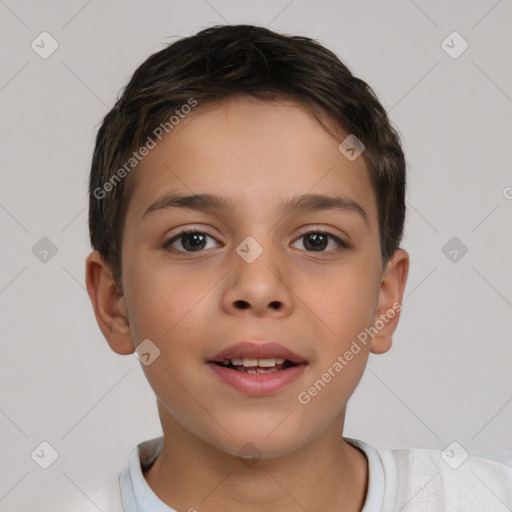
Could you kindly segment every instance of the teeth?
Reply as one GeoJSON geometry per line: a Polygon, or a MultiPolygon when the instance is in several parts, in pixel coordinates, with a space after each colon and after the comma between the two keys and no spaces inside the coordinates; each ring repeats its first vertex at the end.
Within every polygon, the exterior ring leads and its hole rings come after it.
{"type": "Polygon", "coordinates": [[[246,370],[245,366],[243,370],[244,373],[253,374],[267,373],[271,373],[279,371],[276,367],[266,369],[257,367],[258,368],[247,368],[246,370]]]}
{"type": "Polygon", "coordinates": [[[258,359],[258,366],[263,367],[272,367],[276,365],[276,358],[265,358],[263,359],[258,359]]]}
{"type": "Polygon", "coordinates": [[[226,359],[222,361],[222,364],[226,366],[230,364],[234,366],[242,366],[245,368],[259,367],[264,368],[271,368],[284,363],[286,359],[282,358],[269,358],[253,359],[243,357],[245,358],[238,358],[226,359]]]}

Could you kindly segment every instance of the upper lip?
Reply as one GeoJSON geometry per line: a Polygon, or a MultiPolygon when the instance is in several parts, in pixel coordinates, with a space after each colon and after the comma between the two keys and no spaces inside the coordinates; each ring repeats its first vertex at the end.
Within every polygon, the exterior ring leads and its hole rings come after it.
{"type": "Polygon", "coordinates": [[[227,359],[240,358],[260,359],[273,358],[282,358],[296,364],[306,363],[305,359],[277,342],[272,342],[256,343],[247,341],[243,341],[220,351],[210,360],[213,362],[222,362],[227,359]]]}

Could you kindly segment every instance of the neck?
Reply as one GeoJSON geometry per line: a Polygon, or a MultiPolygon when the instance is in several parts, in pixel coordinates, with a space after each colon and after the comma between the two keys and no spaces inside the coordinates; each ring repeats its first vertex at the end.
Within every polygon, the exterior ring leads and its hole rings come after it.
{"type": "Polygon", "coordinates": [[[145,472],[144,477],[157,496],[165,503],[176,510],[210,512],[221,510],[228,512],[253,512],[264,510],[287,512],[301,510],[314,511],[361,512],[367,493],[368,469],[366,457],[362,452],[342,439],[343,418],[336,422],[314,441],[281,458],[244,460],[223,451],[195,436],[179,424],[168,412],[162,422],[164,429],[164,445],[161,453],[151,468],[145,472]]]}

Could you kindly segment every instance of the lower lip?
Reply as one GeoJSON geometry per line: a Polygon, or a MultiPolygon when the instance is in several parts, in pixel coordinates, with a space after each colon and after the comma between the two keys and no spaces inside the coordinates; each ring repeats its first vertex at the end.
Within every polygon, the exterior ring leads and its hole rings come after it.
{"type": "Polygon", "coordinates": [[[245,373],[210,362],[207,363],[218,376],[225,382],[240,392],[256,396],[269,395],[273,394],[277,392],[286,385],[297,379],[303,372],[307,364],[306,363],[298,364],[289,368],[275,372],[267,373],[251,374],[245,373]]]}

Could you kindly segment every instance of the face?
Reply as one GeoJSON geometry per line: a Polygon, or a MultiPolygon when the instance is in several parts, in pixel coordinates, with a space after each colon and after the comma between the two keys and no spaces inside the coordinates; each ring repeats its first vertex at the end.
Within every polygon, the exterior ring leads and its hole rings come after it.
{"type": "Polygon", "coordinates": [[[158,398],[160,413],[197,437],[233,455],[250,441],[265,456],[282,456],[317,438],[327,426],[343,420],[346,404],[362,376],[370,350],[384,351],[383,347],[359,344],[360,349],[348,362],[344,356],[354,342],[402,292],[387,282],[381,264],[376,200],[362,156],[351,162],[338,150],[339,142],[330,137],[308,110],[291,102],[265,102],[241,97],[197,111],[185,119],[140,164],[137,183],[127,211],[122,248],[124,297],[120,299],[134,345],[150,339],[150,348],[161,353],[151,364],[141,366],[158,398]],[[197,200],[183,207],[164,199],[171,195],[207,194],[221,197],[224,203],[202,207],[197,200]],[[272,356],[290,360],[262,375],[255,369],[241,372],[236,358],[258,359],[273,365],[272,356]],[[303,202],[284,209],[305,193],[342,198],[337,208],[326,208],[321,201],[303,202]],[[243,342],[250,343],[232,351],[232,346],[243,342]],[[219,363],[228,357],[227,368],[219,363]]]}

